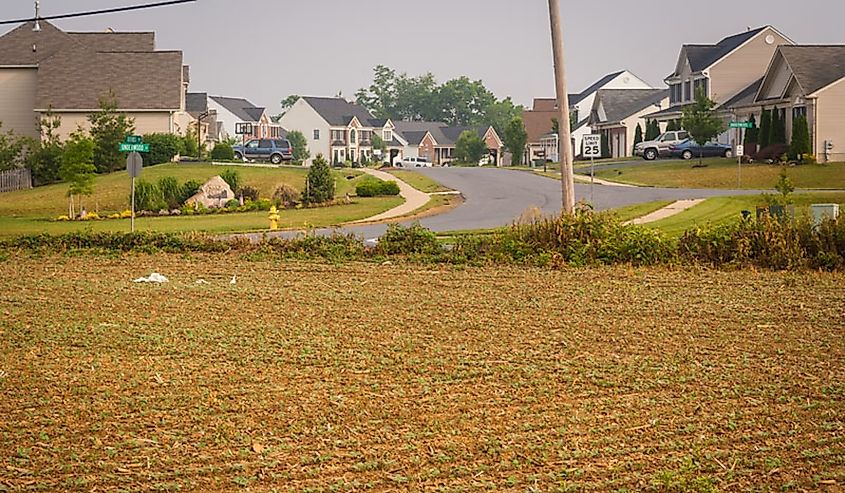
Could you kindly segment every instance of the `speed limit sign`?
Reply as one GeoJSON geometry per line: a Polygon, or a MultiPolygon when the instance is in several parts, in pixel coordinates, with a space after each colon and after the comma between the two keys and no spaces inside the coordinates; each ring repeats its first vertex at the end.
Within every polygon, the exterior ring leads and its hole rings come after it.
{"type": "Polygon", "coordinates": [[[585,135],[583,138],[583,157],[594,158],[601,157],[601,135],[585,135]]]}

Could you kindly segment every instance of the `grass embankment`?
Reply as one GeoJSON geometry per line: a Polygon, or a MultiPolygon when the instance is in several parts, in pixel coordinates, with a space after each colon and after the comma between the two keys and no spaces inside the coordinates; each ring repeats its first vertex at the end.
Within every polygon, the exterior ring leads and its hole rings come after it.
{"type": "MultiPolygon", "coordinates": [[[[736,189],[738,170],[736,160],[714,158],[705,160],[706,168],[692,168],[698,161],[666,161],[644,162],[636,165],[611,169],[597,170],[595,176],[602,179],[636,185],[676,188],[736,189]]],[[[833,163],[787,167],[763,164],[742,164],[742,174],[741,189],[771,190],[777,182],[781,171],[785,170],[787,175],[798,189],[845,189],[845,163],[833,163]]]]}
{"type": "Polygon", "coordinates": [[[393,169],[386,171],[418,190],[425,193],[431,193],[448,192],[452,190],[446,187],[445,187],[436,181],[422,174],[408,170],[400,170],[393,169]]]}
{"type": "MultiPolygon", "coordinates": [[[[646,226],[657,229],[671,236],[680,236],[685,230],[710,225],[717,225],[740,221],[741,211],[747,210],[756,215],[756,206],[766,205],[763,196],[740,196],[711,198],[696,206],[666,219],[647,224],[646,226]]],[[[837,203],[845,209],[845,191],[841,192],[821,192],[792,195],[797,215],[810,213],[809,205],[819,203],[837,203]]]]}
{"type": "MultiPolygon", "coordinates": [[[[0,194],[0,236],[45,233],[55,234],[73,231],[128,231],[129,220],[57,222],[51,220],[67,212],[66,184],[58,184],[22,191],[0,194]]],[[[280,184],[288,184],[300,190],[304,189],[307,170],[289,167],[273,168],[200,164],[165,164],[144,169],[141,179],[153,182],[164,176],[171,176],[182,182],[189,180],[204,181],[229,169],[237,170],[243,185],[257,188],[262,198],[269,198],[280,184]]],[[[137,218],[136,225],[139,231],[182,232],[196,231],[217,232],[235,232],[268,229],[268,212],[195,216],[137,218]]],[[[381,213],[401,204],[403,200],[395,196],[367,199],[355,198],[353,204],[321,208],[296,210],[292,209],[280,211],[280,228],[325,227],[362,219],[381,213]]],[[[96,177],[95,193],[83,201],[89,211],[114,212],[128,209],[129,181],[126,171],[96,177]]],[[[355,185],[366,176],[355,170],[335,171],[337,187],[336,196],[342,198],[348,193],[354,194],[355,185]]]]}
{"type": "Polygon", "coordinates": [[[161,255],[12,257],[0,262],[0,410],[1,484],[12,490],[72,490],[313,491],[393,490],[508,491],[836,491],[845,479],[842,467],[845,387],[845,347],[841,309],[845,302],[842,274],[606,268],[555,271],[505,267],[477,268],[300,263],[235,255],[161,255]],[[163,286],[133,284],[129,280],[154,271],[164,273],[172,282],[163,286]]]}

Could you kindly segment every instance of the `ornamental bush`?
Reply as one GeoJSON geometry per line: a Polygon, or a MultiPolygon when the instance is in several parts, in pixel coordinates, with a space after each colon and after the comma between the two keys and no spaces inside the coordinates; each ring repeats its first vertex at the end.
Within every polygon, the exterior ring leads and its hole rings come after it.
{"type": "Polygon", "coordinates": [[[356,195],[360,197],[393,196],[399,195],[400,191],[398,184],[392,181],[385,181],[373,177],[369,177],[356,185],[356,195]]]}
{"type": "Polygon", "coordinates": [[[151,134],[147,134],[143,136],[144,143],[149,144],[151,152],[142,154],[145,166],[168,163],[172,162],[175,156],[184,154],[185,150],[184,145],[184,138],[177,135],[166,133],[155,133],[151,134]]]}
{"type": "Polygon", "coordinates": [[[220,142],[214,147],[211,152],[211,159],[214,161],[234,161],[234,150],[230,144],[220,142]]]}

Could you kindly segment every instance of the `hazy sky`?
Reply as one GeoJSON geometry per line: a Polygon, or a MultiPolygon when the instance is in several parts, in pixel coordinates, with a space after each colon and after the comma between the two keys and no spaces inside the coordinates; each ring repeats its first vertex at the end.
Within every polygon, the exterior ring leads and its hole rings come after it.
{"type": "MultiPolygon", "coordinates": [[[[481,80],[499,97],[512,96],[516,102],[528,105],[533,97],[554,96],[553,74],[547,0],[199,0],[194,4],[55,22],[64,30],[155,30],[159,49],[181,49],[192,73],[191,90],[221,95],[245,97],[276,112],[280,100],[290,94],[334,96],[338,91],[351,98],[358,88],[369,85],[374,65],[382,64],[413,75],[431,71],[440,82],[462,75],[481,80]]],[[[580,1],[562,0],[566,47],[569,92],[578,92],[606,73],[627,68],[656,86],[673,70],[682,43],[713,43],[725,36],[770,23],[798,43],[845,43],[845,0],[708,0],[701,5],[665,0],[604,0],[580,1]]],[[[42,0],[42,15],[146,3],[152,0],[42,0]]],[[[1,19],[11,19],[33,15],[33,0],[2,0],[1,19]]],[[[0,34],[12,27],[0,26],[0,34]]]]}

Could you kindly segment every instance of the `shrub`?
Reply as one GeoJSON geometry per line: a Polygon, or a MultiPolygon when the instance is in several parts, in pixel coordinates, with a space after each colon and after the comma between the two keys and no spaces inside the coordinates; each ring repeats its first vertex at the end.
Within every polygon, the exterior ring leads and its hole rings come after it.
{"type": "Polygon", "coordinates": [[[771,161],[776,162],[780,161],[781,157],[789,151],[789,146],[784,144],[773,144],[759,150],[754,157],[755,160],[760,161],[771,161]]]}
{"type": "Polygon", "coordinates": [[[220,177],[229,185],[233,192],[239,190],[240,180],[240,176],[238,172],[232,169],[228,169],[220,174],[220,177]]]}
{"type": "Polygon", "coordinates": [[[244,200],[257,201],[259,200],[259,191],[257,188],[250,186],[245,186],[238,189],[235,193],[238,198],[242,196],[244,200]]]}
{"type": "MultiPolygon", "coordinates": [[[[157,211],[166,208],[167,206],[161,191],[157,185],[140,179],[136,184],[135,191],[135,207],[136,211],[157,211]]],[[[129,199],[131,203],[131,194],[129,199]]]]}
{"type": "Polygon", "coordinates": [[[155,133],[143,135],[144,142],[150,145],[150,153],[143,154],[144,164],[146,166],[167,163],[171,162],[175,156],[185,153],[183,137],[177,135],[166,133],[155,133]]]}
{"type": "Polygon", "coordinates": [[[167,206],[170,210],[177,208],[181,205],[182,188],[176,179],[172,177],[167,176],[159,178],[157,185],[167,206]]]}
{"type": "Polygon", "coordinates": [[[392,181],[386,181],[371,177],[361,181],[356,187],[356,195],[360,197],[392,196],[399,195],[400,191],[398,184],[392,181]]]}
{"type": "Polygon", "coordinates": [[[272,198],[283,207],[294,207],[301,199],[301,194],[296,188],[288,184],[281,184],[275,190],[272,198]]]}
{"type": "Polygon", "coordinates": [[[408,255],[415,254],[430,255],[438,253],[442,251],[435,234],[417,223],[408,227],[404,227],[400,225],[394,224],[389,225],[387,232],[380,239],[377,248],[378,252],[385,255],[408,255]]]}
{"type": "Polygon", "coordinates": [[[227,143],[222,142],[215,145],[211,152],[211,159],[214,161],[234,161],[234,151],[231,145],[227,143]]]}
{"type": "Polygon", "coordinates": [[[306,190],[303,196],[303,201],[308,204],[315,204],[324,203],[333,200],[336,186],[333,174],[322,154],[318,154],[309,170],[306,182],[306,190]]]}
{"type": "Polygon", "coordinates": [[[194,195],[198,192],[203,183],[195,180],[189,180],[182,185],[180,189],[179,204],[183,204],[194,195]]]}

